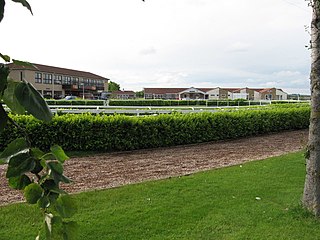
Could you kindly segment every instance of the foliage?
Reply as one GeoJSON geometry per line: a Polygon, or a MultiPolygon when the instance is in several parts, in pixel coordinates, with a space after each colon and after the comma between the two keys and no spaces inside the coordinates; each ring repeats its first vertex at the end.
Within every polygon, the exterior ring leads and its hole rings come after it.
{"type": "Polygon", "coordinates": [[[49,105],[71,105],[73,106],[86,105],[93,106],[91,105],[98,106],[103,106],[105,101],[101,100],[46,100],[46,103],[49,105]]]}
{"type": "MultiPolygon", "coordinates": [[[[69,183],[72,181],[63,175],[63,162],[68,159],[61,147],[57,145],[52,146],[47,154],[33,145],[30,137],[26,129],[17,123],[8,115],[3,106],[2,103],[6,104],[14,114],[23,114],[27,113],[32,115],[40,121],[44,123],[49,123],[52,119],[52,114],[47,104],[37,90],[29,83],[25,81],[15,81],[9,78],[9,74],[10,70],[7,64],[0,64],[0,133],[4,134],[9,129],[13,129],[16,134],[9,142],[0,155],[0,164],[5,163],[7,166],[6,178],[8,178],[9,184],[12,188],[23,191],[27,203],[32,204],[37,204],[44,216],[43,230],[44,234],[41,239],[54,239],[57,237],[63,237],[63,239],[74,239],[76,233],[75,222],[70,220],[76,210],[73,200],[60,187],[60,183],[69,183]]],[[[0,21],[2,20],[4,11],[5,4],[5,0],[0,0],[0,21]]],[[[33,64],[12,59],[12,63],[16,65],[28,66],[33,64]]],[[[32,12],[29,3],[25,0],[11,0],[22,4],[32,12]]],[[[7,63],[11,62],[11,58],[8,55],[0,54],[0,57],[7,63]]],[[[40,230],[36,239],[40,239],[40,230]]]]}
{"type": "MultiPolygon", "coordinates": [[[[316,219],[303,211],[299,205],[305,172],[304,161],[302,151],[261,161],[252,162],[236,166],[158,181],[153,181],[100,191],[92,191],[75,195],[79,204],[79,210],[75,218],[79,225],[79,239],[93,240],[114,239],[228,239],[238,240],[242,239],[277,240],[281,239],[302,240],[319,239],[320,232],[319,223],[316,219]],[[255,200],[258,196],[262,200],[255,200]]],[[[8,239],[13,240],[30,239],[38,223],[38,219],[34,218],[35,210],[22,204],[15,204],[0,208],[0,215],[3,216],[0,225],[0,239],[8,239]],[[25,222],[26,217],[30,219],[25,222]]]]}
{"type": "Polygon", "coordinates": [[[109,81],[108,84],[108,92],[112,92],[120,90],[120,85],[112,81],[109,81]]]}
{"type": "Polygon", "coordinates": [[[109,103],[110,106],[199,106],[197,105],[204,106],[238,106],[257,105],[261,105],[260,101],[250,101],[250,102],[243,99],[231,100],[165,100],[160,99],[156,100],[110,100],[109,103]]]}
{"type": "MultiPolygon", "coordinates": [[[[26,129],[33,145],[43,149],[48,149],[51,145],[59,143],[66,150],[99,151],[108,151],[127,150],[160,147],[211,141],[229,139],[280,131],[307,128],[309,124],[310,107],[301,107],[299,108],[284,108],[265,110],[258,110],[227,112],[219,112],[215,113],[205,112],[197,114],[177,114],[153,116],[133,117],[118,115],[112,116],[84,114],[55,116],[52,121],[48,123],[39,121],[31,116],[11,116],[15,121],[26,129]]],[[[0,149],[3,149],[13,139],[21,135],[10,123],[8,127],[0,136],[0,149]]]]}
{"type": "Polygon", "coordinates": [[[144,90],[140,91],[135,92],[137,98],[144,98],[144,90]]]}

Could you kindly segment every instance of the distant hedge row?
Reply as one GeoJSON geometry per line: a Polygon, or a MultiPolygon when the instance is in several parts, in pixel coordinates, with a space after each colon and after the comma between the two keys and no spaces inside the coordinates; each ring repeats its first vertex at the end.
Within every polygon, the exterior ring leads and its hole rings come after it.
{"type": "MultiPolygon", "coordinates": [[[[160,100],[162,99],[156,100],[112,100],[112,99],[108,101],[110,106],[240,106],[257,105],[261,105],[260,101],[248,101],[243,99],[229,100],[160,100]]],[[[71,105],[75,106],[82,105],[99,105],[101,106],[105,104],[105,100],[45,100],[50,105],[71,105]]],[[[272,104],[288,104],[288,102],[284,101],[273,101],[272,104]]]]}
{"type": "MultiPolygon", "coordinates": [[[[162,99],[156,100],[112,100],[112,99],[108,101],[110,106],[195,106],[199,105],[204,106],[240,106],[249,105],[249,103],[249,102],[243,99],[233,100],[160,100],[162,99]]],[[[71,105],[75,106],[82,105],[104,105],[106,101],[100,100],[45,100],[50,105],[71,105]]],[[[260,101],[251,101],[250,104],[251,105],[260,105],[260,101]]]]}
{"type": "MultiPolygon", "coordinates": [[[[207,112],[196,114],[178,114],[140,117],[132,117],[120,115],[110,116],[96,116],[85,114],[56,116],[51,123],[44,123],[35,119],[30,116],[13,116],[14,120],[25,127],[34,145],[42,149],[48,149],[50,145],[57,144],[61,145],[65,150],[90,150],[109,151],[128,150],[159,147],[204,142],[236,138],[286,130],[301,129],[308,128],[310,109],[309,107],[292,108],[230,112],[225,112],[211,113],[207,112]]],[[[0,136],[0,149],[3,149],[8,142],[18,136],[17,130],[11,125],[10,128],[5,130],[0,136]]]]}
{"type": "MultiPolygon", "coordinates": [[[[245,106],[249,105],[249,102],[243,99],[233,100],[164,100],[158,99],[160,100],[110,100],[109,103],[110,106],[198,106],[196,105],[203,106],[245,106]]],[[[250,101],[250,105],[260,105],[260,101],[250,101]]]]}
{"type": "Polygon", "coordinates": [[[46,100],[47,104],[50,105],[71,105],[75,106],[84,105],[96,105],[100,106],[104,105],[104,101],[102,100],[46,100]]]}

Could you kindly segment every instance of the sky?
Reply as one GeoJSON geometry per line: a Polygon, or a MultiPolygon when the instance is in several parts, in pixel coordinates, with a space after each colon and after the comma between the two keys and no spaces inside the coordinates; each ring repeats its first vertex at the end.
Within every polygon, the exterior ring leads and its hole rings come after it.
{"type": "Polygon", "coordinates": [[[1,38],[0,43],[0,52],[16,59],[47,65],[91,72],[107,78],[120,84],[121,89],[138,91],[150,87],[193,87],[204,88],[225,87],[280,88],[289,93],[309,94],[310,50],[304,46],[308,45],[310,37],[306,27],[310,26],[311,10],[304,0],[147,0],[72,0],[28,0],[33,9],[33,16],[20,4],[7,0],[4,18],[0,25],[1,38]]]}

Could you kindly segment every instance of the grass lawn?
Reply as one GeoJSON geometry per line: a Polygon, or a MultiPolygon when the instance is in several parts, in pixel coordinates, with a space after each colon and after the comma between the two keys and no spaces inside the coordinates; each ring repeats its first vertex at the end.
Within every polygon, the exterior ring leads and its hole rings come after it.
{"type": "MultiPolygon", "coordinates": [[[[309,239],[320,239],[320,221],[302,210],[299,204],[302,195],[305,173],[305,166],[302,152],[299,152],[279,157],[271,158],[267,160],[248,163],[243,165],[205,172],[183,177],[126,186],[119,188],[102,191],[94,191],[75,195],[79,207],[79,211],[75,218],[79,225],[79,239],[89,240],[114,239],[245,239],[309,239]],[[256,201],[256,196],[262,199],[256,201]]],[[[18,239],[34,239],[39,223],[36,218],[40,214],[32,207],[28,207],[24,204],[15,204],[0,208],[0,240],[18,239]]]]}

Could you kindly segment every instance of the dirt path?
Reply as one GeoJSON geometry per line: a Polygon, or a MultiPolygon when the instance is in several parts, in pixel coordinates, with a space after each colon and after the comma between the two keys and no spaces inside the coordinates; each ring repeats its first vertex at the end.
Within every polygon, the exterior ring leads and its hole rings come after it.
{"type": "MultiPolygon", "coordinates": [[[[91,189],[101,189],[115,187],[127,184],[151,180],[167,178],[173,176],[185,175],[200,171],[234,165],[249,161],[263,159],[268,157],[281,155],[290,152],[297,151],[305,147],[308,133],[307,130],[299,130],[279,133],[235,140],[180,146],[164,148],[102,154],[89,157],[77,158],[73,158],[66,163],[66,175],[75,181],[73,184],[67,187],[67,191],[74,192],[85,191],[91,189]]],[[[0,164],[0,205],[23,200],[19,191],[9,189],[5,175],[5,170],[6,166],[0,164]]]]}

